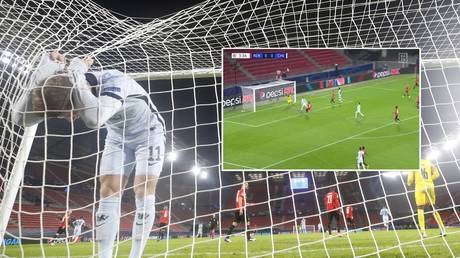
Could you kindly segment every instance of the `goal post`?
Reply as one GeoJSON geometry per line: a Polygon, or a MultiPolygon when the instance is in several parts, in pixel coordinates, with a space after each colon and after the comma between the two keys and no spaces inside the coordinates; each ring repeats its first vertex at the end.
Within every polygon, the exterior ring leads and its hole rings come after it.
{"type": "Polygon", "coordinates": [[[4,237],[9,221],[10,217],[17,194],[22,180],[24,175],[24,171],[27,163],[29,154],[33,143],[38,125],[33,125],[25,128],[21,143],[11,172],[9,178],[5,178],[4,187],[3,197],[0,204],[0,247],[4,242],[4,237]]]}
{"type": "Polygon", "coordinates": [[[296,81],[278,80],[267,83],[255,85],[247,86],[241,86],[243,103],[243,110],[248,111],[257,112],[257,106],[265,105],[282,100],[285,97],[291,95],[292,99],[295,104],[296,100],[296,81]]]}

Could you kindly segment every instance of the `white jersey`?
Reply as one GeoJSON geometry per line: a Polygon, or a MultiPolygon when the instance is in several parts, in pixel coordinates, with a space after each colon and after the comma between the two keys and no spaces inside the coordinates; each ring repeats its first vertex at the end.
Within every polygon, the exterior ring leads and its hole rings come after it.
{"type": "Polygon", "coordinates": [[[303,106],[307,106],[307,100],[304,98],[302,98],[301,101],[301,105],[303,106]]]}
{"type": "Polygon", "coordinates": [[[342,90],[340,88],[338,91],[338,96],[341,97],[342,90]]]}
{"type": "Polygon", "coordinates": [[[389,215],[389,212],[387,208],[383,208],[380,210],[380,214],[385,222],[386,221],[387,221],[389,217],[390,213],[389,215]]]}
{"type": "Polygon", "coordinates": [[[126,140],[135,139],[141,133],[155,130],[155,132],[163,132],[165,127],[164,121],[157,109],[150,99],[148,93],[135,80],[123,73],[117,70],[108,70],[101,72],[90,72],[95,76],[100,87],[94,88],[92,91],[95,96],[106,96],[111,97],[122,102],[121,108],[106,122],[108,133],[108,137],[118,140],[126,140]]]}
{"type": "Polygon", "coordinates": [[[77,229],[81,230],[81,228],[85,225],[85,221],[82,219],[78,219],[74,221],[73,222],[72,224],[75,229],[79,228],[77,229]]]}
{"type": "Polygon", "coordinates": [[[199,224],[198,227],[198,231],[201,232],[202,232],[203,228],[203,224],[199,224]]]}
{"type": "Polygon", "coordinates": [[[360,113],[361,111],[361,106],[359,103],[356,108],[356,112],[360,113]]]}
{"type": "Polygon", "coordinates": [[[357,154],[357,161],[358,163],[362,163],[364,162],[364,158],[365,152],[363,150],[359,150],[357,154]]]}
{"type": "Polygon", "coordinates": [[[301,222],[301,227],[304,228],[306,227],[306,223],[305,219],[302,219],[301,222]]]}

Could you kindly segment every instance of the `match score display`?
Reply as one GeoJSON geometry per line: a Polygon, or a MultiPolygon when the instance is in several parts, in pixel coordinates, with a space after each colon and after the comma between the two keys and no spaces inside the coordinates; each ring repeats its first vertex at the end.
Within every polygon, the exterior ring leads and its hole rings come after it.
{"type": "Polygon", "coordinates": [[[306,178],[291,178],[290,181],[291,185],[291,189],[295,190],[296,189],[308,189],[309,187],[309,182],[308,178],[304,177],[306,178]]]}
{"type": "Polygon", "coordinates": [[[265,53],[260,53],[254,52],[256,53],[232,53],[232,59],[287,59],[288,57],[288,53],[283,52],[265,53]]]}

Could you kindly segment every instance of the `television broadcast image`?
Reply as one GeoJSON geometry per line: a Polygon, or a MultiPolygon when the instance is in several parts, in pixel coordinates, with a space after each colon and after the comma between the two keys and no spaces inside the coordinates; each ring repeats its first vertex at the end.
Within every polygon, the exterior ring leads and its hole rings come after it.
{"type": "Polygon", "coordinates": [[[460,121],[459,2],[446,0],[395,1],[339,0],[335,1],[173,0],[0,0],[0,257],[74,257],[121,258],[162,257],[236,257],[459,257],[460,224],[460,121]]]}
{"type": "Polygon", "coordinates": [[[223,49],[223,153],[224,169],[346,169],[419,169],[420,132],[420,111],[419,62],[420,54],[418,49],[305,49],[223,49]],[[358,160],[367,159],[366,165],[358,160]]]}

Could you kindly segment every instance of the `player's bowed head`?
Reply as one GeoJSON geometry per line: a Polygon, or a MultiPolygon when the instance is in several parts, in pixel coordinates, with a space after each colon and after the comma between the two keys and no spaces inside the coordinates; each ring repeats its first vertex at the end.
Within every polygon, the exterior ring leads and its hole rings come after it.
{"type": "MultiPolygon", "coordinates": [[[[60,74],[58,75],[53,75],[47,78],[41,87],[32,90],[32,110],[42,116],[45,116],[45,112],[48,118],[63,118],[70,122],[79,118],[79,112],[73,109],[72,100],[72,90],[74,86],[67,74],[60,74]]],[[[52,61],[59,63],[66,64],[67,61],[64,55],[55,50],[56,51],[51,52],[49,56],[52,61]]],[[[91,57],[86,57],[82,60],[88,68],[92,65],[94,61],[91,57]]]]}

